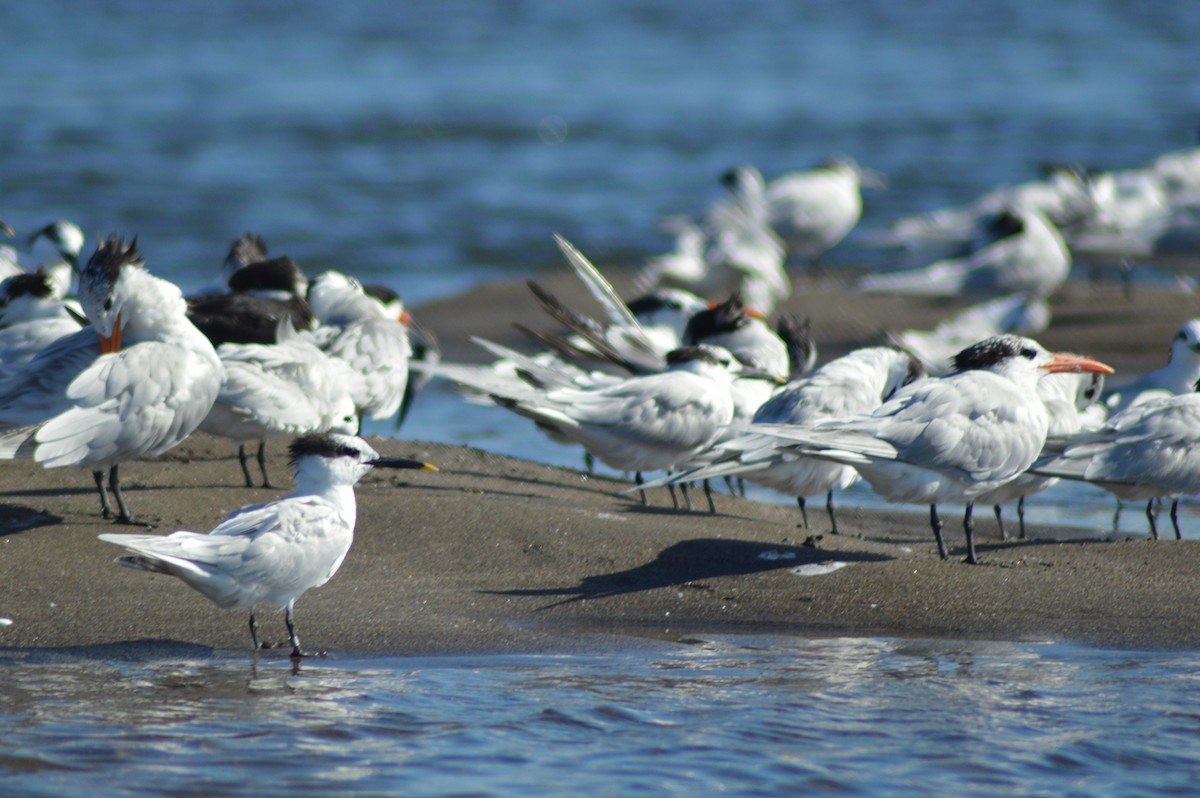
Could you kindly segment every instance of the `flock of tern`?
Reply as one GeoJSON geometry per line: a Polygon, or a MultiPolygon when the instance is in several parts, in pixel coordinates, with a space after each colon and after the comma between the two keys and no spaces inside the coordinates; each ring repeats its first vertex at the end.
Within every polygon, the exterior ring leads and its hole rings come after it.
{"type": "Polygon", "coordinates": [[[30,234],[23,252],[0,245],[0,458],[28,457],[46,467],[79,466],[92,471],[104,516],[135,523],[120,486],[120,465],[164,453],[200,429],[235,443],[245,485],[254,486],[247,447],[255,445],[262,484],[270,488],[263,450],[269,438],[289,438],[296,489],[286,498],[236,511],[209,533],[103,534],[100,539],[127,549],[121,564],[177,577],[223,607],[249,608],[252,639],[258,647],[255,605],[283,608],[293,657],[303,656],[292,615],[296,598],[334,575],[351,545],[356,514],[353,485],[372,468],[433,468],[417,461],[382,457],[357,436],[361,418],[402,418],[416,388],[431,376],[453,380],[474,400],[504,408],[616,470],[632,473],[643,504],[650,488],[665,485],[691,509],[690,485],[701,485],[714,512],[710,479],[748,479],[795,497],[807,527],[806,499],[824,496],[835,533],[834,494],[861,479],[888,502],[927,505],[940,556],[948,558],[938,504],[965,502],[966,561],[975,563],[972,508],[1018,501],[1064,478],[1098,485],[1123,500],[1145,501],[1154,537],[1156,501],[1180,498],[1200,491],[1200,319],[1182,324],[1165,368],[1104,394],[1103,379],[1113,369],[1087,356],[1049,352],[1032,338],[1051,323],[1047,299],[1066,281],[1073,260],[1150,261],[1183,274],[1200,272],[1200,153],[1200,148],[1161,156],[1142,169],[1103,173],[1054,166],[1044,180],[998,189],[970,204],[893,223],[884,243],[923,254],[925,266],[869,273],[856,286],[861,291],[966,298],[979,302],[933,330],[900,330],[890,341],[820,364],[806,319],[774,311],[792,293],[787,268],[817,260],[855,227],[862,212],[861,187],[882,185],[882,177],[845,157],[769,181],[750,165],[731,170],[721,179],[728,191],[700,223],[675,220],[676,249],[646,262],[634,281],[644,295],[626,302],[581,252],[558,236],[562,254],[606,313],[599,321],[565,304],[534,281],[530,287],[558,328],[548,333],[526,318],[518,322],[542,350],[530,355],[493,341],[475,339],[496,359],[487,366],[439,362],[436,342],[411,319],[395,294],[331,270],[309,280],[290,258],[270,258],[260,237],[244,235],[227,252],[220,283],[192,297],[147,269],[136,240],[107,237],[84,259],[84,237],[73,223],[57,221],[30,234]]]}

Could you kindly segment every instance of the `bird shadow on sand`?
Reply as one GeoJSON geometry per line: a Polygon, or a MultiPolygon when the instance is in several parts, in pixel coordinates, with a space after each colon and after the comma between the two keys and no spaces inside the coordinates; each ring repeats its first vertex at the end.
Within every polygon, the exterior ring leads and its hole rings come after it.
{"type": "Polygon", "coordinates": [[[564,604],[672,587],[691,585],[713,578],[751,575],[784,568],[835,562],[883,561],[893,559],[886,555],[870,553],[833,551],[802,546],[783,546],[775,544],[715,538],[705,538],[678,542],[664,549],[650,562],[625,570],[585,577],[577,585],[558,588],[518,589],[503,591],[480,591],[492,595],[562,597],[538,609],[545,610],[564,604]]]}
{"type": "Polygon", "coordinates": [[[54,526],[62,523],[63,517],[19,505],[0,504],[0,537],[18,533],[41,527],[54,526]]]}

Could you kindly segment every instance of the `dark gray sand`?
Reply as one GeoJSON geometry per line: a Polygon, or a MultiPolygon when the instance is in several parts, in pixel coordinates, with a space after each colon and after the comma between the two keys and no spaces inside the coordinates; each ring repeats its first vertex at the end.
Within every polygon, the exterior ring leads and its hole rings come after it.
{"type": "MultiPolygon", "coordinates": [[[[952,559],[940,561],[922,508],[870,513],[842,506],[840,535],[830,535],[823,510],[810,509],[813,530],[798,529],[796,509],[718,495],[718,514],[672,512],[664,490],[653,491],[649,509],[622,493],[626,484],[459,447],[384,440],[373,442],[383,453],[423,458],[443,470],[372,474],[360,485],[357,539],[342,569],[330,583],[301,597],[295,610],[304,646],[339,653],[434,654],[582,650],[621,635],[674,639],[706,633],[787,633],[1080,641],[1102,645],[1190,647],[1200,643],[1200,541],[1101,540],[1097,530],[1053,530],[1062,540],[1035,539],[1002,543],[988,514],[978,513],[981,566],[964,565],[960,520],[944,513],[952,559]],[[824,575],[798,576],[797,566],[848,563],[824,575]]],[[[78,469],[44,470],[28,462],[0,463],[0,615],[0,647],[82,650],[100,654],[250,648],[244,612],[222,611],[175,579],[117,567],[118,549],[95,538],[115,526],[102,520],[90,475],[78,469]]],[[[1142,289],[1127,303],[1117,286],[1077,283],[1055,302],[1055,321],[1042,343],[1099,357],[1130,374],[1160,365],[1176,326],[1195,313],[1196,297],[1163,289],[1142,289]]],[[[279,497],[284,490],[245,489],[228,443],[197,435],[157,462],[133,462],[121,468],[130,508],[158,532],[209,529],[234,508],[279,497]]],[[[811,314],[824,358],[877,339],[887,326],[932,326],[955,306],[877,298],[862,302],[825,279],[801,281],[793,305],[811,314]]],[[[418,319],[439,334],[449,359],[478,359],[465,339],[470,333],[516,342],[508,323],[535,309],[521,284],[498,284],[416,311],[418,319]]],[[[284,641],[283,619],[265,611],[259,615],[265,640],[284,641]]],[[[286,485],[283,444],[275,443],[269,466],[286,485]]],[[[570,279],[548,281],[565,299],[577,296],[570,279]]]]}

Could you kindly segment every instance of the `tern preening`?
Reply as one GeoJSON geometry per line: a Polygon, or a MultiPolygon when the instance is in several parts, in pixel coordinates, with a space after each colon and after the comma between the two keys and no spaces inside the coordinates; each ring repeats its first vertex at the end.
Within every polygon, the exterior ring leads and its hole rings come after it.
{"type": "Polygon", "coordinates": [[[1113,373],[1104,363],[1076,356],[1050,353],[1033,339],[1000,335],[975,344],[956,355],[956,372],[944,377],[921,380],[904,387],[874,412],[804,425],[756,425],[756,430],[794,442],[799,453],[853,466],[878,494],[890,502],[929,504],[931,524],[941,557],[948,557],[936,505],[949,501],[966,501],[964,520],[968,562],[976,563],[972,517],[974,499],[1021,475],[1038,458],[1046,439],[1049,421],[1045,404],[1036,394],[1037,379],[1044,372],[1113,373]]]}
{"type": "Polygon", "coordinates": [[[20,368],[0,378],[0,459],[27,453],[46,467],[91,466],[106,518],[113,513],[104,484],[104,468],[108,468],[108,483],[118,508],[117,520],[129,524],[133,519],[120,490],[118,465],[143,456],[156,456],[174,447],[195,430],[208,413],[220,389],[223,369],[212,345],[186,317],[186,304],[178,287],[149,273],[134,241],[113,237],[101,242],[79,275],[79,301],[92,325],[56,341],[20,368]]]}
{"type": "Polygon", "coordinates": [[[437,469],[417,460],[383,457],[359,437],[321,433],[296,439],[289,448],[296,488],[289,497],[235,511],[208,533],[180,531],[164,536],[104,533],[99,540],[122,546],[132,554],[120,557],[116,562],[132,568],[175,576],[223,608],[250,609],[249,625],[255,651],[259,648],[255,606],[268,605],[283,609],[293,658],[303,657],[293,615],[294,602],[308,589],[325,584],[338,570],[352,545],[357,513],[354,485],[373,468],[437,469]]]}

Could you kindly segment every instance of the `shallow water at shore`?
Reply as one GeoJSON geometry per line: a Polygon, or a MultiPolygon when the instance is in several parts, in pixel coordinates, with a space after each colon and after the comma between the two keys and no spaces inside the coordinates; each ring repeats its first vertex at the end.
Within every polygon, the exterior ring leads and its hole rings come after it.
{"type": "Polygon", "coordinates": [[[1200,759],[1192,743],[1200,729],[1197,671],[1191,653],[1107,650],[1060,644],[969,642],[864,638],[712,637],[668,643],[615,643],[610,653],[361,659],[337,655],[304,661],[295,671],[286,660],[228,656],[134,660],[77,652],[54,657],[2,653],[0,785],[8,796],[97,795],[550,795],[781,794],[1162,795],[1188,791],[1200,759]]]}

